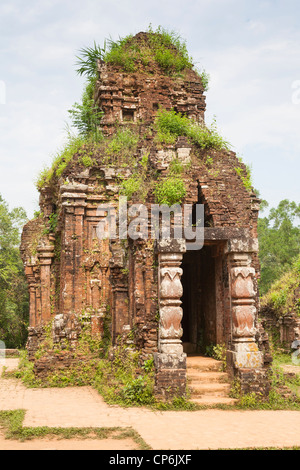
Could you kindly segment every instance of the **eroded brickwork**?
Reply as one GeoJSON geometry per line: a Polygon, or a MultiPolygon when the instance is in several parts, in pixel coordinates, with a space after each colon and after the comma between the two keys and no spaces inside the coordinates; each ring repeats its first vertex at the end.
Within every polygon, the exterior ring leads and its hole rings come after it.
{"type": "MultiPolygon", "coordinates": [[[[81,332],[79,318],[85,315],[92,326],[92,335],[103,335],[104,322],[110,319],[109,327],[113,344],[124,331],[133,331],[134,344],[141,349],[145,358],[155,354],[157,393],[166,397],[166,389],[183,394],[186,386],[185,353],[181,344],[182,330],[182,315],[189,316],[189,306],[182,304],[181,277],[185,260],[185,250],[170,246],[170,250],[158,250],[153,240],[98,239],[97,231],[98,225],[107,223],[107,213],[100,204],[108,204],[115,210],[119,208],[120,182],[132,176],[134,168],[116,161],[108,162],[104,147],[100,145],[92,151],[92,164],[87,167],[80,162],[80,151],[76,154],[61,175],[55,177],[41,189],[40,202],[41,216],[24,226],[21,249],[30,291],[30,325],[28,346],[32,359],[42,336],[43,326],[54,320],[52,335],[55,344],[63,349],[66,343],[75,350],[81,332]],[[169,289],[162,295],[164,275],[169,279],[169,289]]],[[[197,289],[191,290],[194,297],[201,296],[200,308],[192,304],[197,320],[189,319],[191,329],[198,329],[196,338],[188,341],[195,349],[203,336],[213,343],[225,343],[232,359],[232,368],[243,369],[243,377],[247,377],[245,370],[261,368],[262,360],[255,342],[256,321],[258,304],[257,281],[259,274],[257,236],[258,198],[245,186],[241,173],[245,175],[246,169],[234,152],[226,150],[202,149],[183,136],[178,138],[175,144],[161,146],[157,143],[152,126],[159,106],[167,110],[174,109],[199,122],[204,123],[205,99],[201,78],[192,70],[187,71],[184,78],[172,77],[159,71],[126,73],[115,66],[98,63],[99,75],[95,91],[95,103],[105,112],[100,127],[108,140],[116,130],[128,126],[140,135],[134,158],[138,163],[147,152],[148,164],[145,180],[168,177],[169,165],[175,158],[184,166],[182,176],[186,189],[185,204],[204,204],[206,258],[200,254],[199,263],[211,273],[201,294],[201,276],[197,289]],[[208,301],[204,294],[205,290],[213,292],[208,301]],[[212,313],[210,317],[204,313],[205,308],[212,313]],[[204,326],[206,336],[201,333],[204,326]]],[[[143,202],[148,209],[156,200],[151,188],[143,201],[133,200],[128,202],[143,202]]],[[[73,360],[70,354],[62,355],[68,362],[73,360]]],[[[43,360],[38,367],[41,372],[43,360]]]]}

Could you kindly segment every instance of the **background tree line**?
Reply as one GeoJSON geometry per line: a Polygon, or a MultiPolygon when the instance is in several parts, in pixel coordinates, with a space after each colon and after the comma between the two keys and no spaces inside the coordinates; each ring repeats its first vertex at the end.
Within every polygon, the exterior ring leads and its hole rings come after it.
{"type": "Polygon", "coordinates": [[[272,284],[291,268],[294,260],[300,253],[300,204],[284,199],[278,204],[277,208],[271,208],[269,212],[268,216],[262,217],[264,210],[268,205],[264,200],[262,204],[261,213],[258,222],[259,256],[261,267],[261,277],[259,285],[260,295],[265,294],[270,288],[272,284]]]}
{"type": "MultiPolygon", "coordinates": [[[[26,343],[29,318],[29,300],[27,284],[19,251],[21,232],[23,227],[27,220],[25,210],[20,207],[9,210],[8,205],[0,194],[0,340],[4,341],[7,348],[23,348],[26,343]]],[[[259,256],[261,265],[261,277],[259,285],[260,295],[265,294],[274,282],[291,267],[296,256],[300,254],[300,205],[285,199],[280,202],[277,208],[271,208],[267,216],[261,216],[268,205],[266,201],[263,201],[261,214],[258,221],[258,233],[260,248],[259,256]]]]}
{"type": "Polygon", "coordinates": [[[27,336],[27,332],[29,312],[29,307],[28,290],[22,262],[19,251],[21,230],[27,220],[25,210],[21,207],[15,208],[10,211],[6,202],[0,194],[0,340],[5,342],[6,348],[19,348],[24,347],[27,336]]]}

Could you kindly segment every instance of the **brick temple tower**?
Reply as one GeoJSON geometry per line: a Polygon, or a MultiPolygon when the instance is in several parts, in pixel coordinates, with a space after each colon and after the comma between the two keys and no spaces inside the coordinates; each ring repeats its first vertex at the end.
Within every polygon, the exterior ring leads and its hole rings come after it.
{"type": "MultiPolygon", "coordinates": [[[[201,76],[190,66],[178,73],[167,72],[157,62],[139,63],[133,71],[124,70],[122,65],[99,59],[94,94],[94,104],[104,113],[99,126],[104,137],[96,144],[86,143],[74,152],[72,159],[64,160],[60,170],[56,167],[40,187],[40,216],[24,226],[21,250],[30,292],[30,319],[28,350],[32,359],[43,335],[44,325],[53,322],[52,333],[57,348],[66,343],[75,349],[80,331],[77,320],[79,315],[88,315],[93,334],[101,334],[108,310],[112,346],[125,331],[134,331],[134,344],[147,357],[154,355],[156,370],[156,393],[162,396],[186,393],[186,354],[202,353],[206,346],[226,344],[228,370],[233,377],[239,377],[246,390],[259,390],[265,386],[266,374],[263,351],[259,349],[257,316],[258,306],[257,282],[259,275],[257,228],[259,201],[251,188],[245,184],[246,168],[233,151],[212,144],[202,145],[185,135],[178,135],[168,142],[160,137],[156,119],[160,110],[172,111],[201,127],[205,126],[205,96],[201,76]],[[204,243],[201,249],[188,251],[185,237],[163,239],[99,238],[97,230],[108,220],[103,204],[116,210],[116,225],[119,230],[119,203],[127,182],[137,182],[136,189],[129,194],[127,211],[134,204],[140,203],[150,211],[153,204],[157,203],[155,188],[172,179],[183,183],[185,191],[180,203],[204,207],[204,243]],[[133,138],[128,145],[123,138],[124,133],[133,138]],[[174,161],[181,170],[174,172],[174,161]]],[[[131,40],[142,47],[149,39],[148,33],[140,33],[131,40]]]]}

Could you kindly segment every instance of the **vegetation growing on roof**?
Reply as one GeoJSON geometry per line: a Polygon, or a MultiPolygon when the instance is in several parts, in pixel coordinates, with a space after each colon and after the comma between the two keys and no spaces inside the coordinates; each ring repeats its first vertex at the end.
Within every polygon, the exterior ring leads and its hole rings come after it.
{"type": "Polygon", "coordinates": [[[65,144],[60,151],[55,154],[53,158],[52,165],[48,168],[44,168],[40,173],[36,181],[36,185],[39,190],[46,184],[50,182],[52,178],[56,176],[60,177],[76,153],[80,150],[87,140],[80,136],[75,136],[69,133],[65,144]]]}
{"type": "MultiPolygon", "coordinates": [[[[155,30],[150,25],[145,33],[140,33],[136,36],[129,35],[116,41],[109,39],[105,41],[103,48],[95,43],[93,47],[85,48],[81,49],[80,54],[77,58],[77,72],[90,78],[96,75],[96,68],[97,60],[101,60],[110,64],[120,66],[125,72],[134,72],[139,69],[155,65],[160,67],[167,74],[174,74],[179,73],[186,69],[191,69],[193,66],[191,57],[188,54],[186,43],[176,31],[168,31],[160,26],[155,30]]],[[[203,75],[204,81],[207,80],[208,75],[203,75]]]]}
{"type": "Polygon", "coordinates": [[[89,79],[94,79],[97,75],[97,61],[102,60],[105,53],[106,46],[104,43],[104,48],[102,48],[94,42],[93,47],[87,47],[80,49],[79,54],[76,58],[78,59],[76,63],[77,67],[76,72],[81,76],[85,76],[89,79]]]}
{"type": "Polygon", "coordinates": [[[207,91],[210,77],[208,73],[203,69],[200,71],[195,68],[187,50],[186,41],[182,39],[178,33],[173,30],[170,31],[160,26],[154,31],[150,23],[146,33],[140,33],[136,36],[128,35],[115,41],[110,38],[105,40],[103,48],[94,42],[93,46],[80,49],[77,59],[77,73],[82,76],[86,76],[88,80],[97,77],[97,64],[98,60],[121,67],[126,72],[135,72],[141,69],[144,71],[149,70],[153,67],[160,67],[163,72],[169,75],[179,74],[188,69],[194,69],[196,73],[200,76],[204,90],[207,91]]]}
{"type": "Polygon", "coordinates": [[[158,182],[157,183],[154,190],[156,202],[161,205],[164,204],[171,206],[175,204],[180,204],[185,196],[186,194],[186,189],[184,181],[178,176],[173,176],[171,175],[158,182]]]}
{"type": "Polygon", "coordinates": [[[162,109],[158,111],[155,123],[160,141],[164,143],[172,143],[172,137],[175,139],[180,136],[187,136],[193,143],[197,144],[200,148],[205,149],[213,148],[216,149],[229,149],[230,145],[227,141],[222,138],[217,131],[215,120],[212,123],[210,127],[197,123],[180,113],[176,113],[174,109],[169,111],[162,109]]]}
{"type": "MultiPolygon", "coordinates": [[[[68,131],[67,141],[61,150],[56,153],[51,166],[42,170],[37,179],[36,186],[40,189],[54,178],[58,178],[62,176],[76,154],[80,157],[75,161],[88,168],[96,162],[92,153],[104,140],[100,127],[103,112],[95,105],[94,94],[97,77],[97,61],[101,60],[110,64],[120,66],[126,71],[132,72],[138,69],[156,71],[158,66],[165,73],[171,75],[193,68],[192,61],[188,54],[185,41],[174,31],[168,31],[160,26],[155,31],[150,24],[146,33],[140,33],[135,36],[130,35],[116,41],[106,40],[103,48],[94,42],[94,46],[80,49],[77,59],[77,73],[87,79],[80,103],[75,103],[69,111],[72,126],[76,131],[75,135],[68,131]]],[[[209,129],[201,126],[174,112],[162,111],[158,116],[156,141],[171,144],[175,142],[178,135],[186,135],[203,148],[224,148],[227,144],[218,134],[214,128],[209,129]],[[171,122],[175,121],[175,128],[171,122]]],[[[125,167],[131,161],[136,151],[139,135],[130,129],[118,129],[113,137],[105,139],[102,158],[104,164],[115,163],[125,167]]],[[[207,84],[208,75],[203,71],[201,75],[204,88],[207,84]]]]}
{"type": "Polygon", "coordinates": [[[134,154],[135,154],[139,137],[138,133],[134,130],[124,127],[126,128],[119,128],[113,135],[110,139],[107,139],[107,143],[105,147],[105,155],[109,157],[109,159],[114,161],[122,165],[122,163],[127,162],[131,159],[134,154]]]}
{"type": "Polygon", "coordinates": [[[150,24],[146,35],[138,35],[134,39],[131,35],[117,41],[108,41],[109,48],[103,58],[105,62],[121,66],[125,71],[130,72],[137,71],[140,66],[145,67],[155,64],[159,66],[165,73],[170,74],[178,73],[193,66],[192,61],[188,54],[185,41],[181,39],[180,35],[174,31],[168,31],[160,26],[154,31],[150,24]]]}
{"type": "Polygon", "coordinates": [[[49,184],[53,178],[60,178],[71,163],[76,163],[85,167],[90,167],[97,164],[96,156],[100,155],[101,162],[106,165],[111,165],[116,164],[121,167],[125,167],[129,166],[134,167],[136,163],[135,158],[139,136],[138,131],[127,128],[119,128],[113,135],[105,139],[101,138],[95,139],[95,134],[92,132],[85,135],[76,135],[69,132],[67,138],[65,145],[54,155],[52,163],[49,168],[44,168],[40,173],[36,181],[37,188],[41,189],[45,184],[49,184]]]}
{"type": "Polygon", "coordinates": [[[145,153],[142,158],[138,165],[136,165],[132,174],[129,178],[124,179],[121,183],[120,193],[122,196],[126,196],[129,200],[132,199],[133,195],[137,196],[139,201],[144,201],[151,186],[150,182],[147,181],[148,159],[148,153],[145,153]]]}
{"type": "Polygon", "coordinates": [[[96,141],[100,141],[102,138],[102,134],[99,128],[100,122],[102,117],[104,113],[95,104],[93,95],[94,95],[95,86],[96,78],[92,76],[88,81],[85,87],[82,96],[82,100],[80,104],[76,102],[69,111],[73,127],[76,128],[80,136],[90,139],[92,138],[96,141]]]}
{"type": "MultiPolygon", "coordinates": [[[[244,185],[244,186],[249,193],[251,193],[253,190],[252,175],[251,168],[249,165],[245,165],[245,168],[244,168],[240,166],[234,168],[236,172],[241,179],[244,185]]],[[[242,164],[242,160],[240,159],[239,160],[242,164]]]]}

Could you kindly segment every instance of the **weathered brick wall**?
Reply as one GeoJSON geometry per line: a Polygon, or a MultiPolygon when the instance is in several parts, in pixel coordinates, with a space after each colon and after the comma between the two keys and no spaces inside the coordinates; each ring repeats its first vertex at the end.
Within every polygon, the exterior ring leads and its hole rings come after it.
{"type": "MultiPolygon", "coordinates": [[[[131,328],[135,344],[142,349],[145,358],[158,351],[158,263],[153,240],[98,240],[97,225],[106,218],[105,210],[98,210],[99,204],[108,204],[117,209],[119,201],[120,181],[129,177],[134,170],[128,162],[108,162],[104,146],[98,145],[92,151],[92,163],[88,168],[80,163],[80,154],[76,154],[60,177],[56,176],[41,189],[40,206],[43,216],[29,223],[24,229],[21,250],[30,289],[30,322],[29,347],[32,356],[42,336],[42,326],[55,319],[56,325],[53,332],[55,343],[62,347],[66,341],[75,349],[79,333],[76,324],[78,317],[86,313],[90,315],[94,334],[103,331],[103,321],[109,310],[111,318],[110,331],[114,342],[121,333],[131,328]],[[57,217],[57,225],[51,228],[49,221],[54,213],[57,217]]],[[[95,102],[105,112],[101,125],[107,140],[118,127],[129,126],[139,134],[139,140],[134,158],[137,163],[146,152],[148,156],[148,166],[145,180],[167,177],[170,162],[174,159],[181,161],[184,167],[182,175],[187,191],[184,204],[204,203],[207,243],[214,246],[213,250],[215,277],[209,285],[215,284],[216,307],[219,313],[215,315],[217,325],[210,325],[209,337],[213,338],[213,328],[217,328],[216,339],[229,343],[231,339],[231,315],[228,255],[224,252],[226,245],[240,240],[253,253],[251,264],[256,273],[255,284],[259,275],[258,255],[251,248],[257,237],[257,221],[259,201],[244,185],[240,172],[246,177],[246,169],[234,152],[226,150],[203,150],[181,136],[174,145],[163,146],[156,143],[154,130],[145,132],[153,124],[159,105],[168,110],[172,108],[200,122],[204,121],[205,98],[200,77],[192,69],[182,78],[168,76],[157,70],[147,73],[125,73],[117,67],[99,63],[99,77],[95,92],[95,102]]],[[[171,381],[174,390],[183,386],[186,367],[162,367],[161,363],[157,379],[157,390],[171,381]]],[[[155,200],[153,187],[149,191],[144,202],[148,208],[155,200]]],[[[142,202],[133,198],[132,202],[142,202]]]]}
{"type": "MultiPolygon", "coordinates": [[[[36,259],[29,259],[28,240],[32,236],[25,227],[22,248],[28,276],[35,276],[31,289],[36,292],[31,306],[35,324],[46,322],[57,313],[67,315],[88,310],[93,311],[100,320],[107,306],[110,305],[113,321],[112,328],[114,338],[121,333],[124,325],[137,326],[136,338],[148,354],[157,349],[157,268],[153,244],[137,241],[126,246],[107,240],[98,240],[96,230],[102,215],[97,214],[98,204],[108,201],[117,208],[119,180],[111,169],[102,172],[102,178],[90,176],[94,169],[86,169],[85,177],[72,175],[72,183],[61,185],[56,202],[56,208],[59,218],[56,234],[45,235],[39,240],[36,259]],[[41,262],[43,254],[39,243],[46,246],[51,263],[43,267],[41,262]],[[112,191],[107,191],[108,184],[112,191]]],[[[234,169],[235,159],[225,160],[225,152],[215,152],[214,156],[216,168],[222,168],[223,179],[218,180],[210,172],[201,159],[202,155],[192,156],[192,164],[184,177],[187,189],[187,195],[184,202],[189,204],[204,203],[206,210],[206,225],[211,228],[228,228],[228,238],[235,235],[237,229],[245,229],[250,237],[254,237],[256,232],[257,208],[252,206],[255,197],[247,192],[234,169]]],[[[160,166],[162,156],[160,151],[153,151],[151,160],[160,166]]],[[[218,262],[225,265],[219,268],[226,273],[226,257],[218,262]]],[[[224,287],[224,275],[219,278],[219,288],[224,287]]],[[[257,261],[254,256],[253,264],[259,273],[257,261]]],[[[150,194],[149,203],[154,202],[154,197],[150,194]]]]}
{"type": "Polygon", "coordinates": [[[247,394],[254,393],[262,397],[267,397],[270,391],[271,387],[270,377],[269,374],[269,370],[263,368],[261,369],[239,369],[236,377],[240,381],[241,391],[243,394],[247,394]]]}
{"type": "Polygon", "coordinates": [[[259,317],[265,330],[269,332],[270,336],[273,337],[274,342],[278,344],[279,347],[285,348],[287,352],[291,352],[291,345],[293,341],[300,338],[300,317],[296,313],[292,312],[283,316],[278,317],[276,310],[269,306],[265,306],[260,309],[259,317]]]}
{"type": "Polygon", "coordinates": [[[99,76],[94,97],[96,103],[105,114],[101,124],[105,133],[109,134],[113,132],[115,126],[123,122],[139,122],[146,126],[154,121],[158,106],[168,110],[173,109],[199,121],[204,121],[205,99],[204,90],[199,76],[192,70],[187,71],[184,78],[168,76],[158,69],[145,72],[125,73],[119,66],[111,66],[99,61],[98,70],[99,76]]]}

